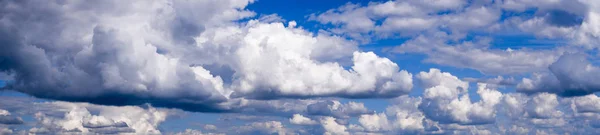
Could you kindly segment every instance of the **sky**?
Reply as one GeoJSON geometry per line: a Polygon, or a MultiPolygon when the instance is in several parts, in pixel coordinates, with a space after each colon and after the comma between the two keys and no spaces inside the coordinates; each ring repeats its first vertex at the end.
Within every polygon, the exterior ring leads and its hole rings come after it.
{"type": "Polygon", "coordinates": [[[244,134],[249,135],[328,135],[415,134],[501,135],[600,134],[600,129],[600,58],[600,1],[594,0],[352,0],[133,0],[129,1],[113,0],[91,1],[63,0],[2,0],[0,5],[0,134],[145,134],[188,135],[244,134]]]}

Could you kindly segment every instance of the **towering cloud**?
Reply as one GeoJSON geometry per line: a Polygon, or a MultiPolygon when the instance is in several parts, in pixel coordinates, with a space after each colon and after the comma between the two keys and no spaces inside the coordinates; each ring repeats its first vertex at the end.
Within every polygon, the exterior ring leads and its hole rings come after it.
{"type": "Polygon", "coordinates": [[[380,57],[371,52],[362,52],[357,50],[357,44],[344,38],[323,33],[313,34],[295,26],[295,22],[291,22],[286,26],[279,22],[262,22],[254,19],[240,24],[238,20],[252,17],[256,14],[243,8],[254,1],[239,0],[179,1],[164,0],[158,1],[138,1],[126,2],[109,0],[96,2],[92,4],[75,1],[4,1],[0,3],[3,14],[0,26],[1,42],[3,48],[0,52],[0,69],[3,74],[9,74],[15,78],[6,87],[39,97],[71,101],[82,101],[101,104],[120,105],[134,105],[148,103],[161,107],[172,107],[195,111],[231,111],[230,100],[240,98],[269,99],[301,97],[302,98],[331,96],[336,97],[355,98],[394,97],[406,94],[412,89],[412,75],[398,67],[395,63],[386,58],[380,57]]]}

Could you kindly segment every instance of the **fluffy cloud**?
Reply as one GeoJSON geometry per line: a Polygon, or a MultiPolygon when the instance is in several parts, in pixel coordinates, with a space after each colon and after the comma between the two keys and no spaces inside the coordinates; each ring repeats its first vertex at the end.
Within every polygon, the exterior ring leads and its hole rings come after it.
{"type": "Polygon", "coordinates": [[[590,95],[579,97],[575,97],[577,98],[573,99],[573,105],[575,106],[576,112],[584,113],[586,112],[590,112],[599,113],[600,111],[600,99],[597,95],[591,94],[590,95]]]}
{"type": "Polygon", "coordinates": [[[292,118],[289,119],[290,123],[300,125],[311,125],[318,124],[317,122],[300,114],[294,114],[292,118]]]}
{"type": "MultiPolygon", "coordinates": [[[[173,103],[202,104],[206,102],[220,101],[225,99],[220,77],[210,75],[209,71],[201,67],[190,67],[188,63],[174,56],[168,56],[168,47],[184,44],[182,40],[193,40],[190,36],[197,35],[202,27],[213,26],[225,22],[251,16],[251,12],[240,9],[246,6],[249,1],[210,1],[193,3],[184,1],[137,1],[123,4],[119,1],[103,1],[92,4],[73,1],[42,1],[2,2],[3,12],[8,14],[2,18],[1,33],[9,36],[2,36],[7,46],[0,54],[3,59],[1,70],[14,74],[15,81],[7,87],[40,97],[118,105],[139,104],[145,100],[152,99],[162,106],[173,103]],[[190,14],[190,10],[201,7],[215,7],[202,9],[215,9],[205,14],[190,14]],[[97,5],[91,9],[85,5],[97,5]],[[109,96],[113,100],[103,100],[109,96]],[[199,24],[189,24],[195,21],[199,24]]],[[[207,111],[212,110],[205,106],[207,111]]]]}
{"type": "Polygon", "coordinates": [[[518,84],[517,89],[520,92],[527,93],[548,92],[558,94],[562,96],[578,96],[590,94],[596,92],[600,87],[600,83],[593,81],[599,79],[596,75],[600,73],[600,69],[589,62],[584,54],[566,54],[561,57],[549,67],[551,74],[545,73],[534,74],[531,78],[525,78],[518,84]]]}
{"type": "Polygon", "coordinates": [[[362,127],[367,131],[388,131],[391,129],[391,125],[387,118],[386,114],[382,113],[378,113],[380,114],[366,115],[361,115],[358,120],[362,127]]]}
{"type": "MultiPolygon", "coordinates": [[[[397,65],[386,58],[381,58],[372,53],[354,52],[352,56],[353,65],[350,70],[344,70],[344,68],[336,63],[327,62],[322,63],[309,59],[312,56],[311,51],[321,52],[316,47],[322,48],[323,45],[335,45],[336,42],[331,43],[319,44],[319,40],[312,37],[300,30],[290,31],[281,24],[260,24],[253,28],[249,28],[249,34],[244,38],[245,44],[237,53],[242,65],[241,69],[235,73],[240,73],[239,82],[234,82],[234,87],[238,88],[239,95],[250,95],[250,97],[265,98],[271,98],[279,96],[305,97],[308,96],[329,96],[358,97],[396,96],[400,94],[409,92],[412,87],[412,75],[405,71],[400,71],[397,65]],[[255,66],[260,64],[260,68],[255,66]],[[258,96],[268,96],[266,97],[256,97],[258,96]]],[[[237,96],[235,92],[233,96],[237,96]]]]}
{"type": "Polygon", "coordinates": [[[6,110],[0,109],[0,124],[23,124],[24,122],[21,117],[16,117],[11,115],[11,113],[6,110]]]}
{"type": "MultiPolygon", "coordinates": [[[[582,134],[598,132],[600,125],[600,99],[594,94],[600,86],[595,81],[600,70],[583,56],[564,53],[597,47],[600,32],[598,2],[587,0],[574,1],[560,0],[533,1],[529,0],[482,1],[442,0],[373,2],[365,6],[350,4],[321,13],[313,14],[308,17],[323,24],[333,24],[333,28],[311,32],[301,27],[294,21],[283,23],[284,19],[276,14],[255,17],[256,13],[244,9],[255,0],[226,0],[182,1],[172,0],[123,2],[115,0],[93,2],[63,1],[26,1],[0,1],[0,41],[3,45],[0,55],[0,80],[8,80],[6,89],[12,89],[38,97],[118,106],[106,106],[83,103],[51,102],[22,105],[17,98],[2,98],[0,104],[0,134],[26,133],[103,134],[135,133],[140,134],[162,134],[158,127],[170,113],[166,110],[143,106],[128,106],[149,103],[153,106],[204,112],[234,112],[219,120],[231,122],[238,120],[249,123],[204,125],[203,131],[189,129],[177,134],[440,134],[529,134],[562,133],[582,134]],[[474,69],[488,75],[518,75],[537,72],[517,85],[517,93],[500,93],[492,84],[511,85],[515,83],[512,77],[506,76],[490,79],[459,78],[449,73],[434,69],[416,74],[416,80],[423,92],[420,96],[404,96],[413,89],[413,75],[402,69],[391,60],[360,49],[359,44],[374,39],[393,39],[408,37],[406,42],[389,50],[395,53],[418,53],[427,55],[425,62],[461,68],[474,69]],[[494,39],[485,36],[521,32],[561,43],[582,45],[582,48],[567,46],[545,50],[526,48],[510,49],[496,49],[494,39]],[[338,98],[394,98],[384,112],[378,113],[368,109],[363,103],[350,101],[341,103],[338,98]],[[474,89],[481,100],[471,101],[469,91],[474,89]],[[28,131],[20,131],[19,124],[32,125],[28,131]],[[26,115],[36,116],[35,122],[23,121],[26,115]],[[478,82],[477,88],[471,88],[468,81],[478,82]]],[[[38,101],[22,100],[32,103],[38,101]]]]}
{"type": "Polygon", "coordinates": [[[12,130],[4,127],[0,127],[0,134],[11,134],[14,132],[12,130]]]}
{"type": "Polygon", "coordinates": [[[366,108],[363,103],[351,102],[350,102],[346,104],[342,104],[338,101],[332,100],[334,101],[323,101],[308,105],[307,108],[307,113],[311,115],[333,116],[339,118],[347,118],[351,116],[358,116],[358,115],[367,113],[372,112],[366,108]]]}
{"type": "Polygon", "coordinates": [[[485,74],[503,75],[508,74],[520,74],[532,72],[543,71],[565,51],[570,52],[574,48],[581,49],[580,45],[587,49],[595,48],[598,41],[598,9],[598,3],[593,1],[548,0],[544,1],[513,0],[499,1],[481,1],[469,3],[461,0],[428,2],[398,0],[385,2],[373,2],[365,6],[354,4],[349,4],[322,13],[312,14],[309,18],[324,24],[334,24],[334,28],[328,29],[333,33],[345,35],[359,40],[396,39],[406,36],[409,40],[394,48],[392,52],[427,54],[425,62],[477,70],[485,74]],[[497,36],[518,36],[515,32],[546,38],[552,42],[552,49],[541,50],[529,45],[533,43],[522,42],[514,44],[485,38],[497,36]],[[491,48],[491,43],[509,44],[516,47],[505,49],[491,48]],[[577,46],[559,47],[554,45],[576,45],[577,46]],[[445,3],[443,6],[432,3],[445,3]],[[485,40],[481,41],[482,36],[485,40]]]}
{"type": "Polygon", "coordinates": [[[417,77],[423,82],[422,86],[425,88],[423,102],[418,108],[421,108],[426,116],[431,119],[443,123],[479,124],[491,123],[494,122],[496,113],[495,106],[500,103],[502,93],[486,87],[486,84],[478,84],[477,93],[481,96],[481,101],[474,103],[471,102],[467,93],[468,85],[469,84],[448,73],[443,73],[436,69],[431,69],[429,73],[425,72],[421,72],[417,77]]]}
{"type": "Polygon", "coordinates": [[[347,132],[347,127],[336,122],[336,119],[332,117],[326,117],[322,119],[321,120],[320,122],[325,131],[324,134],[327,135],[348,135],[351,133],[347,132]]]}
{"type": "MultiPolygon", "coordinates": [[[[453,22],[452,24],[475,26],[476,27],[481,26],[459,19],[451,19],[452,15],[447,16],[436,14],[439,12],[460,10],[468,2],[461,0],[445,0],[443,1],[390,1],[382,3],[375,2],[363,7],[359,5],[350,3],[336,9],[332,9],[322,13],[316,14],[312,14],[309,19],[317,21],[324,24],[333,24],[339,27],[329,30],[335,33],[341,34],[360,39],[364,36],[370,36],[369,32],[375,32],[377,37],[384,37],[396,34],[404,36],[410,36],[418,34],[421,32],[431,31],[453,22]],[[383,22],[378,25],[378,21],[383,22]]],[[[479,19],[481,18],[499,16],[497,15],[486,15],[487,10],[472,10],[476,13],[483,13],[478,15],[484,15],[469,19],[476,19],[470,22],[483,23],[488,23],[479,19]]]]}
{"type": "Polygon", "coordinates": [[[40,127],[31,129],[30,132],[36,133],[39,132],[53,132],[57,133],[62,132],[89,133],[108,134],[125,133],[148,134],[158,134],[162,133],[158,129],[158,125],[165,120],[168,112],[150,107],[146,109],[138,107],[126,106],[128,107],[117,107],[101,106],[79,103],[57,102],[52,102],[50,103],[41,103],[41,106],[48,106],[58,110],[58,109],[65,110],[64,112],[56,112],[52,113],[46,112],[39,112],[35,114],[35,117],[38,121],[40,127]],[[98,111],[98,115],[91,114],[90,110],[98,111]]]}
{"type": "Polygon", "coordinates": [[[322,33],[314,34],[295,27],[296,22],[290,22],[287,27],[282,23],[278,22],[251,20],[242,24],[235,21],[255,16],[253,12],[243,9],[253,0],[203,1],[165,1],[136,1],[128,3],[117,1],[106,1],[96,2],[97,7],[86,7],[89,3],[82,3],[74,1],[28,1],[18,2],[6,1],[1,3],[4,16],[0,25],[1,40],[7,45],[0,53],[0,58],[4,59],[0,65],[0,70],[14,77],[6,89],[13,89],[39,97],[73,101],[82,101],[100,104],[117,105],[137,105],[149,102],[158,107],[174,107],[192,111],[228,111],[232,108],[228,102],[233,98],[253,98],[257,99],[322,97],[329,96],[355,98],[394,97],[409,93],[412,87],[412,75],[398,67],[395,63],[386,58],[380,57],[371,52],[359,52],[355,43],[341,37],[322,33]]]}

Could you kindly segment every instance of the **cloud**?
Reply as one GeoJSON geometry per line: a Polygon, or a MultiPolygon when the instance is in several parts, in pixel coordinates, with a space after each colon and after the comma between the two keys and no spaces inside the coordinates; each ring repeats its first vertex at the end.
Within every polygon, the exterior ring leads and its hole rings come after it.
{"type": "Polygon", "coordinates": [[[289,119],[290,123],[298,125],[311,125],[318,124],[317,122],[300,114],[294,114],[292,118],[289,119]]]}
{"type": "Polygon", "coordinates": [[[548,118],[557,117],[563,114],[561,113],[563,112],[557,111],[555,109],[559,103],[558,104],[557,96],[553,94],[543,93],[542,93],[533,97],[528,103],[526,109],[527,113],[530,117],[539,118],[543,118],[541,119],[548,118]]]}
{"type": "Polygon", "coordinates": [[[381,113],[377,114],[367,115],[361,115],[358,120],[362,127],[367,131],[387,131],[391,130],[391,125],[386,115],[387,114],[381,113]]]}
{"type": "Polygon", "coordinates": [[[600,83],[595,82],[597,76],[593,75],[600,73],[599,68],[593,65],[587,60],[585,55],[581,54],[565,54],[559,58],[556,62],[549,66],[550,73],[545,73],[535,74],[530,78],[523,78],[521,82],[517,86],[517,91],[525,93],[529,93],[548,92],[558,94],[562,96],[578,96],[587,95],[596,92],[600,89],[600,83]]]}
{"type": "Polygon", "coordinates": [[[368,113],[372,112],[366,108],[363,103],[351,102],[346,103],[348,104],[342,104],[338,101],[334,100],[332,101],[322,101],[308,105],[307,108],[307,113],[311,115],[332,116],[338,118],[348,118],[354,116],[356,116],[367,113],[368,113]]]}
{"type": "Polygon", "coordinates": [[[186,130],[182,132],[174,133],[171,135],[225,135],[223,134],[207,133],[204,133],[198,130],[188,129],[186,129],[186,130]]]}
{"type": "MultiPolygon", "coordinates": [[[[15,128],[13,130],[17,133],[25,132],[43,134],[55,133],[70,134],[110,134],[125,133],[148,134],[160,134],[159,125],[166,120],[168,116],[175,113],[173,110],[159,109],[148,106],[141,107],[135,106],[106,106],[83,103],[75,103],[56,101],[39,102],[40,99],[25,97],[18,97],[2,96],[0,104],[1,108],[14,112],[20,116],[34,118],[33,120],[24,120],[19,117],[16,118],[24,125],[6,125],[15,128]]],[[[8,115],[2,115],[2,117],[7,116],[16,117],[4,112],[8,115]]]]}
{"type": "Polygon", "coordinates": [[[495,78],[464,78],[462,79],[471,82],[484,83],[489,85],[506,86],[515,86],[517,85],[517,81],[512,77],[508,77],[498,76],[495,78]]]}
{"type": "Polygon", "coordinates": [[[425,72],[421,72],[417,77],[423,83],[421,87],[425,88],[423,99],[423,103],[421,103],[419,107],[427,117],[435,121],[445,124],[451,123],[470,124],[480,124],[493,123],[496,115],[495,106],[500,103],[500,100],[503,94],[496,90],[490,89],[484,84],[478,84],[477,92],[481,98],[480,102],[472,103],[467,93],[468,83],[461,80],[454,76],[446,72],[442,73],[437,69],[431,69],[429,73],[425,72]]]}
{"type": "Polygon", "coordinates": [[[535,2],[518,0],[510,0],[498,2],[490,1],[467,2],[461,0],[428,2],[399,1],[373,2],[367,5],[349,4],[321,13],[312,14],[309,18],[322,24],[333,25],[328,31],[362,41],[407,38],[407,41],[396,46],[392,51],[398,53],[414,53],[426,55],[425,62],[462,68],[468,68],[492,75],[523,74],[544,71],[548,65],[554,61],[565,52],[569,52],[579,49],[593,49],[598,42],[599,35],[596,26],[598,18],[597,3],[592,1],[572,1],[564,0],[535,2]],[[549,49],[536,49],[542,46],[527,46],[528,43],[506,44],[514,47],[506,49],[491,48],[491,46],[502,42],[488,39],[484,37],[517,37],[531,35],[537,38],[545,38],[553,40],[549,49]]]}
{"type": "Polygon", "coordinates": [[[166,121],[172,110],[161,108],[172,108],[201,112],[229,112],[217,120],[236,124],[201,124],[202,131],[191,129],[175,134],[492,134],[572,133],[581,134],[598,132],[600,125],[600,99],[594,94],[600,86],[597,82],[598,68],[583,55],[567,53],[595,48],[600,32],[598,2],[557,0],[537,1],[518,0],[490,1],[440,0],[372,2],[364,6],[349,3],[336,9],[309,15],[309,19],[334,27],[316,31],[302,28],[294,21],[287,22],[277,14],[259,15],[245,8],[255,0],[176,1],[172,0],[123,2],[115,0],[89,2],[67,1],[26,1],[1,1],[0,42],[4,45],[0,53],[0,80],[7,80],[8,86],[1,89],[16,90],[36,97],[60,100],[37,103],[37,98],[2,98],[0,104],[0,134],[26,133],[103,134],[161,134],[160,125],[166,121]],[[373,40],[407,38],[401,45],[389,48],[391,53],[417,53],[426,55],[425,62],[461,68],[474,69],[486,75],[504,75],[488,79],[461,78],[438,69],[432,69],[413,75],[391,60],[361,49],[359,45],[373,40]],[[498,49],[491,37],[511,32],[556,40],[569,40],[566,45],[546,50],[532,48],[498,49]],[[337,98],[366,98],[389,99],[391,103],[382,113],[370,110],[363,103],[351,101],[341,103],[337,98]],[[525,75],[536,71],[517,85],[517,93],[496,90],[496,84],[511,86],[516,83],[511,75],[525,75]],[[413,88],[421,88],[424,93],[407,96],[413,88]],[[475,90],[480,100],[471,100],[470,90],[475,90]],[[35,121],[25,121],[21,117],[35,116],[35,121]],[[477,87],[469,89],[471,82],[477,82],[477,87]],[[23,130],[15,126],[34,126],[23,130]],[[85,103],[72,103],[63,101],[77,101],[85,103]],[[571,43],[583,46],[571,47],[571,43]],[[414,82],[421,87],[413,87],[414,82]]]}
{"type": "Polygon", "coordinates": [[[275,134],[282,135],[291,134],[293,133],[288,133],[287,129],[285,128],[281,122],[275,121],[269,121],[265,122],[255,122],[248,124],[247,125],[238,127],[236,133],[239,134],[275,134]]]}
{"type": "Polygon", "coordinates": [[[162,133],[158,129],[158,125],[165,120],[168,112],[155,109],[151,107],[146,109],[138,107],[126,106],[128,107],[120,107],[98,106],[80,103],[56,102],[51,102],[49,103],[40,103],[44,106],[50,106],[57,110],[62,109],[67,110],[62,114],[56,115],[56,113],[40,112],[36,113],[35,117],[38,121],[41,127],[32,130],[31,132],[40,132],[44,130],[49,130],[49,132],[69,132],[92,133],[108,134],[125,133],[152,134],[158,134],[162,133]],[[91,114],[90,110],[98,111],[98,115],[91,114]]]}
{"type": "Polygon", "coordinates": [[[12,130],[4,127],[0,127],[0,134],[11,134],[14,132],[12,130]]]}
{"type": "Polygon", "coordinates": [[[325,131],[324,134],[327,135],[349,135],[350,133],[346,131],[347,129],[347,127],[336,122],[336,119],[332,117],[326,117],[322,119],[321,120],[320,122],[325,131]]]}
{"type": "Polygon", "coordinates": [[[575,97],[573,100],[573,105],[574,105],[577,112],[582,113],[591,112],[596,113],[600,113],[600,99],[597,95],[591,94],[589,95],[588,95],[580,97],[575,97]]]}
{"type": "Polygon", "coordinates": [[[446,0],[444,1],[401,1],[373,2],[366,6],[349,3],[336,9],[331,9],[323,13],[311,14],[309,18],[311,20],[317,21],[323,24],[332,24],[336,26],[330,30],[331,32],[348,36],[361,40],[369,40],[370,36],[379,37],[394,37],[389,35],[398,34],[402,36],[412,36],[417,35],[421,32],[430,31],[448,23],[447,19],[441,19],[443,15],[438,15],[437,12],[452,11],[456,11],[465,6],[467,2],[462,0],[446,0]]]}
{"type": "Polygon", "coordinates": [[[123,105],[136,104],[153,101],[160,106],[167,106],[174,103],[191,104],[208,112],[217,108],[204,105],[208,102],[222,101],[226,98],[220,94],[223,90],[219,85],[220,78],[210,75],[208,71],[200,67],[189,67],[175,58],[158,53],[167,50],[157,44],[162,44],[171,42],[170,36],[160,36],[163,38],[153,38],[153,36],[174,34],[182,38],[186,36],[179,33],[190,34],[178,29],[158,32],[154,31],[166,27],[171,29],[173,23],[199,20],[193,16],[186,16],[186,7],[178,7],[193,5],[199,7],[206,6],[216,7],[214,12],[199,16],[211,21],[201,21],[196,25],[185,25],[191,29],[212,25],[219,22],[247,17],[248,11],[240,10],[249,2],[237,1],[215,1],[204,3],[182,3],[167,1],[158,1],[152,2],[138,1],[127,4],[116,1],[102,1],[93,5],[100,5],[94,8],[82,7],[91,3],[48,1],[25,1],[21,2],[5,2],[1,4],[12,8],[3,8],[8,15],[0,29],[3,35],[14,32],[11,37],[4,36],[3,40],[8,48],[0,54],[3,59],[2,71],[11,71],[15,76],[14,82],[8,84],[7,88],[17,90],[40,97],[59,99],[71,101],[84,101],[103,104],[123,105]],[[224,12],[230,12],[241,16],[237,17],[220,14],[224,12]],[[28,20],[39,17],[44,18],[33,22],[28,20]],[[162,16],[166,20],[160,20],[153,19],[162,16]],[[147,26],[153,28],[133,27],[129,26],[147,26]],[[20,14],[36,14],[33,16],[24,16],[20,14]],[[153,12],[164,8],[165,12],[153,12]],[[58,32],[54,34],[46,34],[52,31],[58,32]],[[108,96],[113,100],[103,100],[108,96]],[[189,103],[192,98],[195,103],[189,103]],[[138,8],[131,7],[138,4],[138,8]],[[185,10],[180,12],[176,10],[185,10]]]}
{"type": "Polygon", "coordinates": [[[6,17],[0,27],[1,40],[6,46],[0,53],[0,58],[4,59],[0,65],[1,73],[8,73],[15,78],[3,89],[12,89],[38,97],[70,101],[79,101],[109,105],[137,105],[149,103],[157,107],[179,108],[190,111],[213,112],[234,111],[230,105],[241,98],[262,99],[327,97],[360,98],[391,98],[409,93],[412,88],[412,75],[387,58],[380,57],[373,53],[359,51],[357,43],[338,36],[322,33],[313,34],[301,28],[295,28],[296,22],[289,22],[287,27],[276,19],[253,19],[255,13],[244,9],[253,0],[203,1],[138,1],[123,3],[119,1],[103,1],[94,3],[98,7],[87,7],[88,3],[69,1],[45,1],[1,2],[6,17]],[[239,22],[242,18],[249,21],[239,22]]]}
{"type": "Polygon", "coordinates": [[[0,124],[23,124],[24,122],[21,117],[16,117],[11,115],[11,113],[6,110],[0,109],[0,124]]]}
{"type": "Polygon", "coordinates": [[[490,49],[490,40],[485,38],[475,39],[476,40],[462,42],[455,44],[446,44],[450,35],[442,34],[435,37],[423,36],[419,36],[402,44],[402,45],[393,48],[393,52],[402,53],[422,53],[429,56],[424,61],[426,62],[462,68],[468,68],[477,70],[485,74],[499,75],[506,74],[520,74],[537,71],[543,71],[564,52],[573,50],[566,48],[560,48],[553,50],[542,50],[522,49],[514,50],[509,48],[505,50],[495,49],[490,49]]]}

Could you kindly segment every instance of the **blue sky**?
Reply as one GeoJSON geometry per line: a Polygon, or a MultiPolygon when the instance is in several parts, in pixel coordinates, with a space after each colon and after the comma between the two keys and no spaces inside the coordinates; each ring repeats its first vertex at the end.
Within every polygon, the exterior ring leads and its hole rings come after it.
{"type": "Polygon", "coordinates": [[[116,0],[92,2],[68,1],[7,1],[0,3],[0,43],[3,48],[0,52],[0,134],[59,134],[64,133],[87,134],[281,134],[511,134],[600,134],[600,99],[596,94],[600,90],[598,56],[600,37],[600,2],[587,0],[546,0],[538,1],[516,0],[434,0],[420,1],[406,0],[384,1],[355,0],[351,1],[333,0],[213,0],[191,1],[170,0],[125,2],[116,0]]]}

